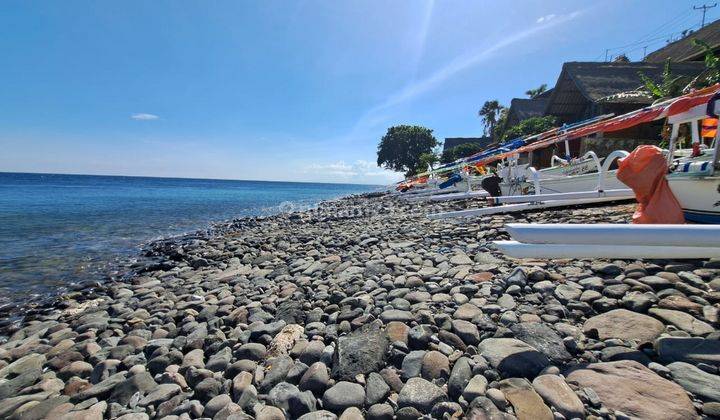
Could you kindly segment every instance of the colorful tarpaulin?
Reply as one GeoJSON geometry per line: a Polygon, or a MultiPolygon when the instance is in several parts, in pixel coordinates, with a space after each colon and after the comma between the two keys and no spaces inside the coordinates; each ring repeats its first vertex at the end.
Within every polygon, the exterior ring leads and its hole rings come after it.
{"type": "Polygon", "coordinates": [[[512,152],[495,155],[480,162],[484,164],[505,158],[516,153],[523,153],[547,147],[559,142],[575,139],[601,132],[611,132],[626,129],[637,125],[683,113],[698,105],[706,104],[716,93],[720,92],[720,83],[712,86],[666,101],[619,116],[567,131],[556,136],[527,145],[512,152]]]}

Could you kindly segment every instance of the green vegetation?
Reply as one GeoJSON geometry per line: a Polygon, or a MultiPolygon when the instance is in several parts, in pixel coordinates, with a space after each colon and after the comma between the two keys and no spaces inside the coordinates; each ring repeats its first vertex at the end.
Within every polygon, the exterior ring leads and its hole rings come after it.
{"type": "Polygon", "coordinates": [[[658,84],[642,72],[637,72],[642,81],[645,89],[656,99],[663,99],[672,98],[678,96],[682,93],[684,87],[680,82],[683,76],[673,76],[671,69],[671,60],[667,58],[662,75],[662,81],[658,84]]]}
{"type": "Polygon", "coordinates": [[[424,155],[432,153],[434,148],[440,144],[432,134],[433,130],[420,126],[400,125],[390,127],[379,143],[377,153],[377,165],[395,171],[404,172],[406,176],[412,176],[424,170],[429,165],[420,158],[424,155]]]}
{"type": "Polygon", "coordinates": [[[555,127],[557,123],[557,118],[553,116],[544,116],[542,117],[533,117],[522,121],[516,125],[507,129],[503,134],[502,139],[503,141],[521,137],[529,136],[541,133],[555,127]]]}
{"type": "Polygon", "coordinates": [[[702,48],[704,53],[704,61],[706,70],[691,83],[692,88],[703,88],[720,82],[720,58],[716,56],[711,47],[706,42],[696,39],[692,40],[693,45],[702,48]]]}
{"type": "Polygon", "coordinates": [[[531,89],[528,90],[524,93],[527,95],[532,99],[536,98],[538,96],[547,91],[547,84],[543,84],[538,87],[539,88],[531,89]]]}
{"type": "Polygon", "coordinates": [[[498,100],[489,100],[484,103],[482,107],[478,112],[478,116],[483,120],[484,128],[484,134],[490,136],[495,141],[496,139],[498,123],[502,115],[504,109],[507,109],[499,103],[498,100]]]}
{"type": "Polygon", "coordinates": [[[429,153],[424,153],[420,155],[420,167],[418,168],[418,172],[422,172],[427,171],[433,169],[435,164],[439,163],[439,158],[436,153],[431,152],[429,153]]]}
{"type": "Polygon", "coordinates": [[[444,164],[452,162],[458,159],[470,156],[482,150],[483,148],[482,146],[476,143],[465,143],[444,151],[440,158],[440,162],[444,164]]]}

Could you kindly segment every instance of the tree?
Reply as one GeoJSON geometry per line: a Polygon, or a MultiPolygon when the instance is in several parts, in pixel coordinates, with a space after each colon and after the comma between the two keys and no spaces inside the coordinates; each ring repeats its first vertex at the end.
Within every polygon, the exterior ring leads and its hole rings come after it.
{"type": "Polygon", "coordinates": [[[672,98],[681,94],[684,87],[679,83],[683,76],[673,76],[671,69],[671,60],[668,58],[665,63],[664,69],[662,75],[662,80],[659,84],[647,76],[642,72],[637,72],[643,84],[645,89],[656,99],[672,98]]]}
{"type": "Polygon", "coordinates": [[[401,172],[405,172],[405,176],[411,176],[422,170],[422,164],[421,157],[423,154],[432,153],[434,147],[438,146],[438,142],[432,134],[433,130],[420,126],[399,125],[390,127],[382,138],[378,146],[377,153],[377,164],[387,169],[401,172]]]}
{"type": "Polygon", "coordinates": [[[435,153],[432,152],[428,153],[424,153],[420,155],[421,168],[419,168],[419,171],[423,171],[432,170],[435,164],[439,162],[439,157],[435,153]]]}
{"type": "Polygon", "coordinates": [[[509,108],[503,107],[496,123],[494,134],[494,139],[502,139],[505,131],[508,127],[507,126],[507,120],[509,112],[509,108]]]}
{"type": "Polygon", "coordinates": [[[480,144],[474,143],[464,143],[450,149],[445,150],[442,154],[440,159],[441,163],[449,163],[461,158],[467,157],[472,155],[482,150],[483,148],[480,144]]]}
{"type": "Polygon", "coordinates": [[[704,41],[696,39],[692,39],[692,45],[703,49],[704,56],[705,70],[688,85],[685,89],[685,92],[691,88],[701,88],[713,85],[714,84],[720,82],[720,57],[716,56],[712,48],[704,41]]]}
{"type": "Polygon", "coordinates": [[[503,140],[507,140],[534,135],[547,131],[555,126],[557,122],[556,116],[544,116],[542,117],[534,117],[526,119],[514,126],[507,129],[503,136],[503,140]]]}
{"type": "Polygon", "coordinates": [[[491,100],[485,102],[482,107],[478,112],[478,116],[482,118],[485,130],[484,132],[486,136],[487,135],[491,136],[493,140],[495,140],[497,121],[498,123],[498,118],[504,108],[497,100],[491,100]]]}
{"type": "Polygon", "coordinates": [[[547,91],[547,84],[542,83],[538,88],[528,90],[524,93],[527,95],[532,99],[536,98],[538,96],[543,93],[547,91]]]}

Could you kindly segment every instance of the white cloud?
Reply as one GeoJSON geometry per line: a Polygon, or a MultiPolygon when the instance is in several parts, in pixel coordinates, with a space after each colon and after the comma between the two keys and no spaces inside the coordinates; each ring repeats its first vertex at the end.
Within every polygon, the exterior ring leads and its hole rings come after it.
{"type": "Polygon", "coordinates": [[[342,161],[327,163],[317,163],[309,165],[304,169],[305,174],[310,174],[321,179],[337,182],[369,183],[374,184],[389,184],[400,180],[403,177],[398,173],[380,168],[375,163],[364,160],[358,160],[353,163],[349,163],[342,161]]]}
{"type": "Polygon", "coordinates": [[[540,23],[547,22],[555,18],[557,16],[554,14],[550,14],[543,16],[539,17],[536,21],[536,23],[540,23]]]}
{"type": "Polygon", "coordinates": [[[155,120],[159,119],[159,116],[154,114],[146,113],[138,113],[131,115],[132,120],[137,120],[146,121],[155,120]]]}
{"type": "Polygon", "coordinates": [[[456,57],[427,77],[418,79],[396,92],[391,94],[382,102],[368,110],[357,122],[353,130],[354,133],[359,132],[364,128],[372,127],[385,120],[387,116],[385,112],[387,109],[411,100],[420,95],[436,88],[459,73],[480,63],[489,60],[497,53],[515,44],[523,41],[551,28],[574,19],[581,15],[584,10],[561,15],[549,14],[537,20],[539,24],[509,35],[494,43],[456,57]]]}

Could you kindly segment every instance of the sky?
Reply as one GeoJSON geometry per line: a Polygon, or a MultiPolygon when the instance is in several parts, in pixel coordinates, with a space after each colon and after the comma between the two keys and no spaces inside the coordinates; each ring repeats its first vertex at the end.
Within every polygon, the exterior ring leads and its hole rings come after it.
{"type": "MultiPolygon", "coordinates": [[[[54,1],[3,0],[0,11],[0,171],[385,184],[401,179],[401,175],[376,167],[377,144],[390,125],[417,124],[433,129],[436,138],[481,136],[484,130],[476,112],[486,100],[497,99],[504,104],[543,83],[553,86],[565,61],[599,61],[624,52],[633,60],[642,60],[644,47],[651,53],[685,28],[699,29],[702,14],[691,7],[697,3],[674,0],[632,1],[491,1],[487,0],[339,1],[241,0],[189,1],[54,1]]],[[[720,17],[720,7],[708,10],[706,21],[720,17]]]]}

